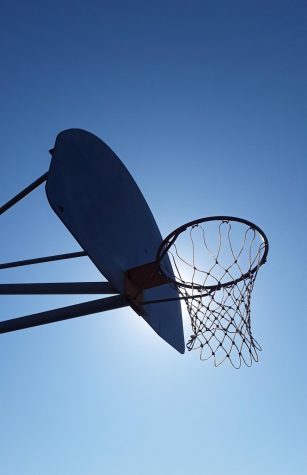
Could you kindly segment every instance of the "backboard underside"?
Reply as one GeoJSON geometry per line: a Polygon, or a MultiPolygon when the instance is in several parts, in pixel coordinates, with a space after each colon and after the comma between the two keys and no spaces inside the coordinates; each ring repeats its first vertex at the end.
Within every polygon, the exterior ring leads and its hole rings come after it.
{"type": "MultiPolygon", "coordinates": [[[[157,251],[162,239],[160,232],[148,205],[138,187],[125,166],[110,148],[95,135],[79,129],[68,129],[58,135],[52,154],[52,158],[46,186],[46,194],[52,208],[107,280],[117,289],[120,294],[124,294],[124,275],[127,270],[155,260],[157,251]]],[[[156,304],[144,305],[145,314],[143,318],[155,331],[163,339],[182,354],[185,349],[180,301],[173,301],[156,304]]],[[[178,297],[178,292],[168,284],[150,289],[144,290],[144,300],[155,300],[178,297]]]]}

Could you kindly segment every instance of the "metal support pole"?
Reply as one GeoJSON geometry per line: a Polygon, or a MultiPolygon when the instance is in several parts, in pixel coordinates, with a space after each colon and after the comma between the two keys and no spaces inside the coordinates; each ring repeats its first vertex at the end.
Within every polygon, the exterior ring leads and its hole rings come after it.
{"type": "Polygon", "coordinates": [[[117,296],[109,297],[60,308],[21,317],[0,322],[0,334],[14,331],[65,320],[78,317],[97,313],[124,307],[129,306],[129,304],[124,296],[119,295],[117,296]]]}
{"type": "Polygon", "coordinates": [[[30,193],[36,188],[40,185],[46,180],[48,176],[48,172],[44,174],[27,187],[10,200],[2,206],[0,208],[0,215],[2,214],[9,209],[26,196],[30,193]]]}
{"type": "Polygon", "coordinates": [[[108,282],[76,282],[70,283],[28,283],[0,284],[0,295],[47,295],[80,294],[118,294],[119,292],[108,282]]]}
{"type": "Polygon", "coordinates": [[[84,251],[78,251],[80,252],[76,252],[56,255],[30,259],[0,264],[0,270],[3,269],[11,268],[30,265],[41,263],[49,262],[68,259],[80,257],[87,256],[87,253],[84,251]]]}

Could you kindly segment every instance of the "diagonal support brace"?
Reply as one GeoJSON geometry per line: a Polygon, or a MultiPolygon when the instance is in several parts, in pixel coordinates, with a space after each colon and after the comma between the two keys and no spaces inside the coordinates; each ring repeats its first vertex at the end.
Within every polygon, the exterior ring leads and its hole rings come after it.
{"type": "Polygon", "coordinates": [[[0,295],[47,295],[92,294],[118,294],[119,292],[108,282],[74,282],[70,283],[24,283],[4,284],[0,284],[0,295]]]}
{"type": "Polygon", "coordinates": [[[119,295],[117,296],[100,299],[60,308],[25,316],[12,319],[0,322],[0,334],[28,328],[41,325],[52,323],[78,317],[116,309],[128,306],[130,305],[124,296],[119,295]]]}

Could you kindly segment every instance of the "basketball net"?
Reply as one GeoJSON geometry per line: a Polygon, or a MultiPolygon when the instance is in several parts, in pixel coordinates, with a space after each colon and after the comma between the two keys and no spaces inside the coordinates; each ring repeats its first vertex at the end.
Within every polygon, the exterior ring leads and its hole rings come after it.
{"type": "Polygon", "coordinates": [[[268,241],[262,230],[248,221],[230,217],[213,217],[191,222],[177,229],[164,240],[159,250],[157,260],[162,274],[167,277],[170,283],[176,287],[185,303],[191,320],[192,334],[187,344],[188,351],[198,349],[202,360],[213,358],[215,366],[219,366],[223,361],[228,360],[237,369],[244,363],[250,367],[253,361],[258,361],[258,353],[262,349],[252,334],[251,325],[251,295],[259,268],[266,260],[268,249],[268,241]],[[173,269],[167,264],[166,254],[170,258],[173,269]]]}

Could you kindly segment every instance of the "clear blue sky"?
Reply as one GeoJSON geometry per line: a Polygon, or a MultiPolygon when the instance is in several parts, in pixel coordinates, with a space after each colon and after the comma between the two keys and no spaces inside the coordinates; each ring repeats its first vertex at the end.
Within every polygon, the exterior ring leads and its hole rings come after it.
{"type": "MultiPolygon", "coordinates": [[[[307,6],[305,1],[194,0],[118,1],[83,1],[23,2],[19,0],[2,4],[0,21],[1,83],[1,151],[0,200],[2,204],[49,168],[49,151],[59,130],[72,127],[86,128],[106,141],[123,160],[148,200],[163,235],[188,220],[216,214],[236,215],[255,222],[267,232],[271,246],[269,259],[257,278],[253,299],[253,333],[263,348],[258,365],[237,371],[227,364],[216,369],[211,362],[201,363],[196,352],[181,355],[162,342],[138,316],[125,309],[5,335],[0,337],[0,472],[4,475],[204,475],[303,475],[307,474],[306,447],[306,270],[306,162],[307,6]]],[[[80,249],[48,206],[43,187],[1,218],[1,262],[80,249]]],[[[1,282],[92,280],[99,279],[98,271],[84,258],[78,262],[36,266],[31,269],[1,271],[1,282]]],[[[17,316],[82,300],[72,297],[1,297],[1,318],[17,316]]],[[[186,338],[191,333],[185,320],[186,338]]]]}

